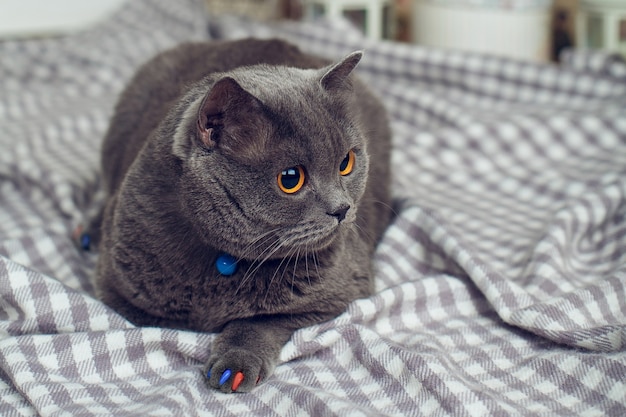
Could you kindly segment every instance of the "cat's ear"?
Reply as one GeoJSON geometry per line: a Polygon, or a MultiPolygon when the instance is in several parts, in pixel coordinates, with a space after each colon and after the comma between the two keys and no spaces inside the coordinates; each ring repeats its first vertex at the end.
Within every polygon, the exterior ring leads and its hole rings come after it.
{"type": "Polygon", "coordinates": [[[204,98],[200,106],[197,117],[197,135],[202,144],[208,149],[212,149],[219,145],[232,148],[256,136],[254,131],[262,122],[262,103],[252,95],[245,90],[232,77],[224,77],[216,82],[204,98]],[[224,137],[228,143],[220,144],[224,137]]]}
{"type": "Polygon", "coordinates": [[[328,91],[339,89],[347,85],[346,81],[348,80],[349,76],[360,61],[363,55],[363,51],[357,51],[350,54],[338,63],[332,66],[325,72],[320,81],[323,88],[328,91]]]}

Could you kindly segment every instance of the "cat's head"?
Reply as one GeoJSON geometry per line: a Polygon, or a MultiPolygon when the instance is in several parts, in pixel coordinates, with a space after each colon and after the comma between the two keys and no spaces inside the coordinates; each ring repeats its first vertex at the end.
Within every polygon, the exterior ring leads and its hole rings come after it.
{"type": "Polygon", "coordinates": [[[357,205],[365,189],[369,163],[366,142],[360,129],[350,74],[361,59],[361,52],[356,52],[334,65],[321,69],[298,69],[286,67],[257,66],[240,69],[214,77],[207,92],[193,100],[184,114],[174,139],[173,153],[182,160],[181,203],[184,211],[200,235],[214,247],[240,258],[253,259],[266,259],[302,254],[328,247],[343,229],[354,227],[357,205]]]}

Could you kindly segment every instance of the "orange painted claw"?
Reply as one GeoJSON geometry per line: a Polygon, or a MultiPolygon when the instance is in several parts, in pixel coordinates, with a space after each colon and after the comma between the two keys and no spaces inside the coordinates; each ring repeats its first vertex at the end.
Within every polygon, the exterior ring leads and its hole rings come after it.
{"type": "Polygon", "coordinates": [[[241,372],[237,372],[234,377],[233,380],[232,386],[232,390],[235,391],[239,388],[240,384],[243,382],[244,378],[244,374],[241,372]]]}

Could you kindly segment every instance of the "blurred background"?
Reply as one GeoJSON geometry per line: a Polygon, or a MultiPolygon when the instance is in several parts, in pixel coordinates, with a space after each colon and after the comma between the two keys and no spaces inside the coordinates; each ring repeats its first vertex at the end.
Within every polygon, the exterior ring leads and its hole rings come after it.
{"type": "MultiPolygon", "coordinates": [[[[211,14],[236,13],[263,20],[287,19],[302,20],[343,17],[349,19],[370,38],[414,43],[426,46],[456,49],[502,55],[533,61],[558,61],[560,52],[570,47],[601,49],[626,55],[626,0],[204,0],[211,14]]],[[[0,39],[57,35],[79,30],[94,23],[110,14],[126,0],[0,0],[0,39]]]]}

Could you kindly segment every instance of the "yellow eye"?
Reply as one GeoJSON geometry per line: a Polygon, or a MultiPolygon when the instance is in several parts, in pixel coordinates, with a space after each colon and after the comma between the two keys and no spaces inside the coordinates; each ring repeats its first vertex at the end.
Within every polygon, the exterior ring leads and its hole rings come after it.
{"type": "Polygon", "coordinates": [[[292,194],[300,190],[304,184],[305,179],[305,175],[304,170],[301,166],[294,166],[296,167],[291,167],[284,170],[279,173],[277,179],[278,185],[281,190],[282,191],[288,194],[292,194]]]}
{"type": "Polygon", "coordinates": [[[349,175],[353,170],[355,162],[355,154],[353,150],[350,150],[346,156],[342,161],[340,164],[339,169],[340,174],[343,176],[349,175]]]}

